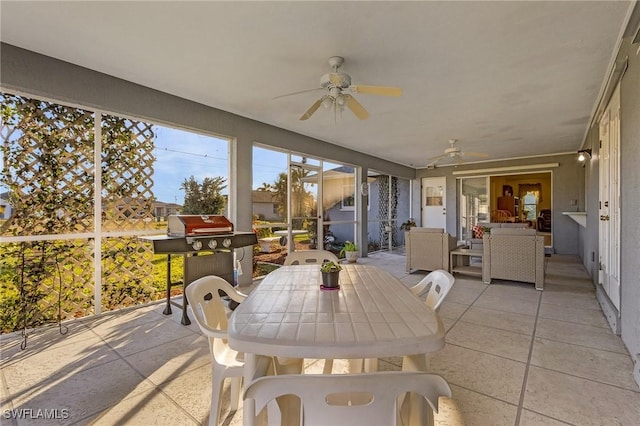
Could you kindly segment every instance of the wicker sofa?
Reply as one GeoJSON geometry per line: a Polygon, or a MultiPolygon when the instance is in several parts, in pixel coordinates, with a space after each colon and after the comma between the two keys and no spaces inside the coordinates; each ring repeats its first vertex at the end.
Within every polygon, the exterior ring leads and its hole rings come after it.
{"type": "Polygon", "coordinates": [[[535,229],[496,228],[483,236],[483,242],[482,275],[484,284],[490,284],[493,278],[534,283],[536,290],[542,291],[544,287],[544,264],[545,260],[544,243],[544,237],[537,235],[535,229]]]}
{"type": "Polygon", "coordinates": [[[409,231],[405,232],[406,256],[406,270],[409,272],[414,269],[430,271],[440,269],[449,270],[449,255],[450,251],[457,247],[457,240],[446,232],[441,228],[434,228],[412,227],[409,231]]]}

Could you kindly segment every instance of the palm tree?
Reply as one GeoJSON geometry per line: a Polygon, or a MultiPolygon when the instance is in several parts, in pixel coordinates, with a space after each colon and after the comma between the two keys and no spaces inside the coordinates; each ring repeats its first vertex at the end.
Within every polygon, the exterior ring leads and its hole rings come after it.
{"type": "Polygon", "coordinates": [[[273,192],[275,188],[274,187],[273,185],[265,182],[263,182],[260,187],[257,188],[257,191],[273,192]]]}

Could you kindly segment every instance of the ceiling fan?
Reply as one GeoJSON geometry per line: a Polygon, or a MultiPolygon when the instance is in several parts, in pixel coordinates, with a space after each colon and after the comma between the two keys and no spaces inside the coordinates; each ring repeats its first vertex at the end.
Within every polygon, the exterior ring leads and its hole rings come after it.
{"type": "Polygon", "coordinates": [[[430,158],[428,163],[426,167],[431,168],[436,167],[436,164],[442,160],[450,158],[455,160],[456,164],[460,164],[464,162],[464,157],[470,157],[487,158],[489,154],[477,152],[470,152],[462,151],[460,147],[454,145],[458,141],[455,139],[449,139],[450,148],[445,149],[444,153],[438,156],[430,158]]]}
{"type": "Polygon", "coordinates": [[[342,112],[345,106],[351,110],[356,117],[362,120],[368,118],[369,114],[365,108],[349,93],[359,93],[385,96],[398,97],[402,95],[402,89],[397,87],[376,86],[362,85],[351,85],[351,78],[348,74],[338,71],[345,59],[339,56],[331,56],[328,61],[332,71],[323,75],[320,80],[320,87],[278,96],[272,99],[278,99],[284,97],[320,90],[327,91],[324,95],[314,102],[300,118],[300,120],[307,120],[316,112],[321,105],[328,109],[333,108],[334,112],[342,112]]]}

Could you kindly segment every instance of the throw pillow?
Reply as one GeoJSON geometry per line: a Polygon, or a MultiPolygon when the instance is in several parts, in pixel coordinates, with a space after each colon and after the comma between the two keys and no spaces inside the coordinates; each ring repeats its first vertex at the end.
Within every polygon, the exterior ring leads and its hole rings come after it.
{"type": "Polygon", "coordinates": [[[483,238],[484,232],[484,227],[480,225],[476,225],[472,228],[473,232],[474,238],[479,239],[483,238]]]}

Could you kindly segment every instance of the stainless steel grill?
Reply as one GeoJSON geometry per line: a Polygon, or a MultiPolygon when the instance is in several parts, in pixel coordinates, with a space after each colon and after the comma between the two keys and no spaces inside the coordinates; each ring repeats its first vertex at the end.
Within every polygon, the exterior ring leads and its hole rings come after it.
{"type": "Polygon", "coordinates": [[[186,286],[198,278],[208,275],[218,275],[233,285],[233,279],[234,259],[233,250],[258,244],[256,234],[252,232],[233,232],[234,226],[224,216],[206,215],[173,215],[168,217],[168,235],[141,237],[153,244],[154,254],[167,254],[167,283],[166,306],[162,314],[168,315],[172,313],[171,304],[182,309],[182,324],[187,326],[191,323],[187,314],[187,309],[188,302],[183,291],[183,304],[171,300],[171,287],[179,285],[186,286]],[[184,259],[183,281],[171,282],[171,255],[182,255],[184,259]]]}

